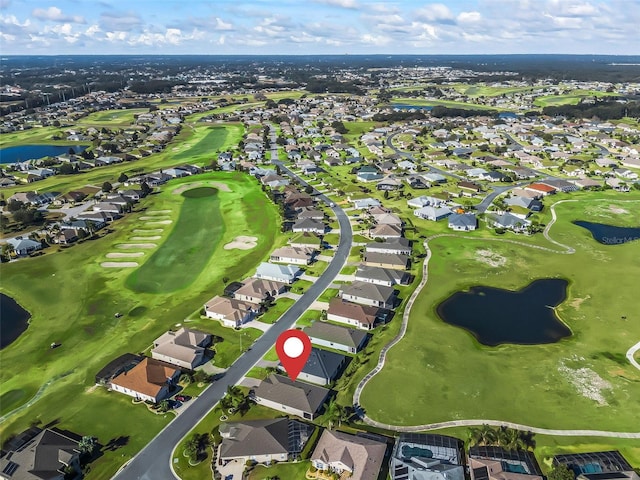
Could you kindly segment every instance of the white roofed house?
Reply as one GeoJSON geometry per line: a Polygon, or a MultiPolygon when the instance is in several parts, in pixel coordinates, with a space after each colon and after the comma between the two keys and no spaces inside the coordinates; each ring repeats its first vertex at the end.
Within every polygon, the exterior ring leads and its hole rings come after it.
{"type": "Polygon", "coordinates": [[[251,320],[258,311],[258,307],[252,303],[241,301],[236,299],[216,296],[207,302],[204,307],[206,317],[220,320],[224,327],[236,328],[251,320]]]}
{"type": "Polygon", "coordinates": [[[477,226],[477,220],[476,215],[472,213],[468,213],[462,214],[455,213],[450,215],[448,219],[448,227],[456,231],[471,231],[476,230],[477,226]]]}
{"type": "Polygon", "coordinates": [[[313,248],[287,247],[282,247],[273,251],[270,256],[270,261],[273,262],[300,265],[308,265],[312,261],[315,251],[313,248]]]}
{"type": "Polygon", "coordinates": [[[275,281],[289,284],[293,283],[302,272],[300,268],[294,265],[285,265],[263,262],[257,267],[256,278],[275,281]]]}
{"type": "Polygon", "coordinates": [[[453,213],[449,208],[445,207],[441,207],[425,206],[414,211],[414,215],[420,218],[432,221],[438,221],[447,217],[453,213]]]}
{"type": "Polygon", "coordinates": [[[296,221],[292,228],[292,232],[306,232],[315,233],[321,235],[325,234],[326,228],[325,223],[310,218],[307,218],[296,221]]]}

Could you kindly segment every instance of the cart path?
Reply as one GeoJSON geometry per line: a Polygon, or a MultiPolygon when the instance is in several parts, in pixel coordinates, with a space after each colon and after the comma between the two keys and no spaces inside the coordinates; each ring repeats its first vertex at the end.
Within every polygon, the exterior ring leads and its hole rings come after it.
{"type": "MultiPolygon", "coordinates": [[[[543,233],[545,238],[563,250],[556,250],[515,240],[494,238],[487,238],[449,234],[436,234],[425,239],[424,243],[426,255],[423,265],[423,275],[420,283],[410,297],[403,313],[400,331],[389,343],[382,348],[376,365],[357,385],[353,398],[353,404],[359,407],[362,392],[367,383],[383,369],[386,359],[386,355],[391,348],[401,341],[406,333],[410,314],[413,304],[428,281],[428,266],[432,253],[428,245],[429,241],[443,237],[453,237],[473,240],[496,241],[515,244],[560,254],[575,254],[575,248],[553,240],[549,235],[549,230],[556,221],[557,217],[554,207],[558,204],[578,200],[560,200],[550,207],[552,219],[546,227],[543,233]]],[[[572,429],[568,430],[542,428],[505,421],[488,419],[477,419],[453,420],[420,425],[404,426],[388,424],[374,420],[363,413],[361,419],[367,424],[375,427],[397,432],[417,432],[441,429],[450,427],[490,425],[495,426],[504,426],[540,434],[562,436],[591,436],[640,439],[640,432],[622,432],[572,429]]],[[[640,349],[640,341],[627,351],[626,356],[634,367],[640,369],[640,365],[634,358],[634,353],[640,349]]],[[[639,200],[625,200],[635,202],[639,200]]]]}

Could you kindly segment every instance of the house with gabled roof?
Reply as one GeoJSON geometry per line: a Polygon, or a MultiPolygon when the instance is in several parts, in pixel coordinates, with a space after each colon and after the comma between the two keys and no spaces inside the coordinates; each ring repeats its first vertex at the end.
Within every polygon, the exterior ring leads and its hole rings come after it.
{"type": "Polygon", "coordinates": [[[448,217],[448,227],[456,231],[474,231],[477,227],[477,219],[475,214],[471,213],[466,213],[460,214],[458,213],[454,213],[448,217]]]}
{"type": "Polygon", "coordinates": [[[176,331],[168,331],[154,341],[154,347],[151,352],[152,358],[161,361],[186,369],[192,370],[203,362],[207,346],[211,345],[212,339],[212,335],[199,331],[182,327],[176,331]]]}
{"type": "Polygon", "coordinates": [[[280,247],[272,252],[270,256],[270,262],[285,263],[299,265],[308,265],[312,260],[315,252],[315,248],[285,247],[280,247]]]}
{"type": "Polygon", "coordinates": [[[289,284],[293,283],[302,272],[302,271],[298,266],[292,265],[275,264],[266,262],[262,262],[257,268],[255,277],[260,279],[271,280],[278,282],[289,284]]]}
{"type": "Polygon", "coordinates": [[[206,303],[204,307],[206,317],[220,320],[225,327],[236,328],[251,320],[259,310],[254,304],[233,298],[215,296],[206,303]]]}
{"type": "Polygon", "coordinates": [[[314,420],[319,413],[323,405],[331,393],[329,389],[305,382],[293,381],[288,377],[276,374],[272,374],[264,380],[256,387],[252,390],[251,397],[257,404],[288,414],[293,415],[309,420],[314,420]]]}
{"type": "Polygon", "coordinates": [[[340,295],[343,300],[360,304],[388,309],[393,309],[396,299],[395,290],[391,287],[372,283],[356,281],[349,284],[341,285],[340,295]]]}
{"type": "Polygon", "coordinates": [[[403,270],[407,269],[409,265],[409,255],[390,253],[366,252],[364,254],[362,263],[368,266],[403,270]]]}
{"type": "Polygon", "coordinates": [[[276,281],[257,278],[249,278],[243,282],[242,286],[234,292],[234,298],[238,300],[255,304],[259,304],[266,300],[274,298],[277,295],[284,292],[287,287],[286,283],[276,281]]]}
{"type": "Polygon", "coordinates": [[[319,470],[333,472],[341,476],[343,475],[353,480],[377,480],[383,465],[387,447],[386,443],[364,437],[326,429],[322,434],[311,456],[312,465],[319,470]]]}
{"type": "MultiPolygon", "coordinates": [[[[351,358],[340,354],[312,347],[310,355],[298,377],[297,380],[306,381],[318,385],[326,386],[336,380],[349,362],[351,358]]],[[[277,368],[282,370],[284,369],[280,363],[277,368]]]]}
{"type": "Polygon", "coordinates": [[[351,354],[355,354],[362,349],[368,340],[369,335],[361,330],[344,327],[325,322],[317,321],[310,326],[303,329],[310,339],[312,344],[323,347],[344,351],[351,354]]]}
{"type": "Polygon", "coordinates": [[[329,307],[327,311],[327,319],[333,321],[350,325],[366,330],[371,330],[378,323],[384,319],[383,312],[378,308],[344,301],[339,298],[333,298],[329,303],[329,307]]]}
{"type": "Polygon", "coordinates": [[[367,244],[365,248],[367,253],[399,254],[410,255],[412,251],[411,242],[405,238],[401,237],[399,238],[394,238],[388,239],[382,242],[372,242],[367,244]]]}
{"type": "Polygon", "coordinates": [[[309,218],[305,218],[295,222],[292,228],[292,232],[302,232],[315,233],[319,235],[323,235],[326,230],[326,226],[323,222],[309,218]]]}
{"type": "Polygon", "coordinates": [[[448,207],[443,207],[425,206],[414,211],[414,215],[420,218],[432,221],[438,221],[443,219],[447,217],[453,213],[448,207]]]}
{"type": "Polygon", "coordinates": [[[259,463],[269,464],[275,461],[286,461],[296,458],[302,451],[314,430],[314,427],[299,421],[286,418],[276,418],[278,419],[255,420],[236,422],[223,422],[218,429],[223,440],[219,447],[218,458],[224,464],[232,460],[237,460],[244,464],[248,460],[259,463]]]}
{"type": "Polygon", "coordinates": [[[376,284],[390,287],[394,285],[405,285],[410,283],[411,277],[409,273],[404,271],[394,269],[366,266],[368,265],[360,265],[355,274],[355,280],[363,282],[376,284]]]}
{"type": "Polygon", "coordinates": [[[150,401],[156,403],[168,397],[180,374],[180,370],[172,367],[165,363],[150,358],[146,358],[129,370],[125,371],[110,381],[110,389],[135,398],[139,400],[150,401]]]}

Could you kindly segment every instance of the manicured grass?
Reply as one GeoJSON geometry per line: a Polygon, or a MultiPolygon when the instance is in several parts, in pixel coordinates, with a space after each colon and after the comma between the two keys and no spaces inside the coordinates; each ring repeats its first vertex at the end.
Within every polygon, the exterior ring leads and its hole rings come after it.
{"type": "Polygon", "coordinates": [[[148,109],[141,108],[137,109],[117,110],[107,110],[93,113],[77,121],[78,125],[101,127],[125,127],[131,125],[134,121],[134,115],[148,112],[148,109]]]}
{"type": "Polygon", "coordinates": [[[306,471],[308,470],[311,465],[311,461],[302,461],[295,463],[279,463],[269,466],[257,465],[250,473],[248,479],[251,480],[263,480],[276,477],[289,480],[304,480],[306,471]]]}
{"type": "Polygon", "coordinates": [[[454,108],[458,108],[474,110],[486,110],[490,111],[497,110],[497,108],[488,105],[448,100],[427,100],[404,97],[399,97],[397,98],[392,98],[391,105],[396,104],[420,106],[440,106],[454,108]]]}
{"type": "Polygon", "coordinates": [[[268,376],[268,372],[266,368],[260,367],[253,367],[246,375],[246,377],[251,378],[260,379],[260,380],[264,379],[268,376]]]}
{"type": "Polygon", "coordinates": [[[357,266],[345,266],[340,272],[340,274],[346,275],[350,275],[355,274],[357,270],[357,266]]]}
{"type": "MultiPolygon", "coordinates": [[[[329,264],[326,262],[318,260],[305,268],[305,273],[308,275],[317,277],[321,275],[325,271],[329,264]]],[[[322,254],[326,254],[326,251],[323,251],[322,254]]]]}
{"type": "Polygon", "coordinates": [[[299,319],[296,323],[296,326],[300,327],[304,327],[311,326],[312,323],[320,319],[322,315],[322,312],[318,310],[307,310],[299,319]]]}
{"type": "Polygon", "coordinates": [[[541,107],[563,105],[577,105],[584,97],[597,97],[614,96],[618,94],[613,93],[596,91],[574,90],[567,94],[543,96],[539,97],[534,100],[534,105],[541,107]]]}
{"type": "Polygon", "coordinates": [[[229,130],[222,126],[208,128],[205,135],[188,149],[173,157],[176,160],[182,160],[202,157],[204,155],[213,156],[218,145],[224,145],[229,130]]]}
{"type": "MultiPolygon", "coordinates": [[[[100,266],[108,252],[114,251],[114,244],[129,243],[133,229],[140,228],[139,214],[129,215],[112,226],[115,232],[97,240],[88,241],[56,253],[51,250],[42,256],[2,265],[2,291],[15,299],[32,314],[30,327],[18,340],[2,351],[2,368],[0,372],[0,397],[6,394],[15,407],[29,400],[46,381],[54,379],[33,405],[3,421],[0,430],[3,437],[18,433],[35,421],[45,424],[57,420],[59,428],[68,428],[82,435],[96,435],[102,444],[122,435],[131,437],[128,449],[108,452],[95,463],[99,473],[92,478],[109,478],[119,466],[151,438],[166,422],[153,415],[150,420],[131,418],[118,399],[130,400],[115,393],[103,396],[100,391],[85,393],[94,383],[94,375],[107,363],[123,353],[144,351],[161,333],[190,317],[189,327],[209,332],[225,339],[216,345],[215,366],[228,367],[240,354],[240,334],[244,349],[262,332],[250,329],[240,332],[222,327],[219,323],[193,314],[211,297],[222,293],[224,286],[223,277],[239,281],[276,247],[283,244],[286,237],[279,232],[280,220],[275,206],[266,199],[256,180],[246,175],[220,172],[201,175],[170,182],[160,193],[145,198],[137,208],[151,210],[173,210],[175,203],[184,201],[184,197],[171,193],[175,188],[193,181],[219,181],[229,186],[230,192],[219,191],[220,210],[225,223],[225,234],[200,273],[190,285],[171,294],[135,293],[125,287],[125,279],[132,272],[128,269],[107,269],[100,266]],[[224,251],[222,246],[240,234],[258,237],[257,246],[251,250],[224,251]],[[48,348],[53,341],[63,344],[55,349],[48,348]],[[26,392],[21,398],[17,393],[7,393],[19,390],[26,392]],[[116,311],[125,314],[120,318],[113,317],[116,311]]],[[[175,272],[166,270],[162,276],[171,276],[175,272]]]]}
{"type": "Polygon", "coordinates": [[[126,286],[135,292],[158,293],[167,293],[189,286],[203,270],[224,234],[225,226],[223,217],[220,211],[220,200],[216,189],[209,187],[197,187],[182,194],[183,201],[175,226],[160,248],[140,267],[127,277],[126,286]],[[192,199],[188,193],[206,189],[211,191],[210,195],[192,199]]]}
{"type": "Polygon", "coordinates": [[[312,282],[305,280],[297,280],[291,287],[290,291],[293,293],[300,294],[304,293],[312,284],[312,282]]]}
{"type": "Polygon", "coordinates": [[[337,245],[339,241],[340,235],[336,233],[330,233],[325,235],[323,239],[327,243],[331,245],[337,245]]]}
{"type": "Polygon", "coordinates": [[[288,298],[279,298],[274,305],[271,306],[267,312],[258,318],[259,321],[266,323],[273,324],[296,302],[292,299],[288,298]]]}
{"type": "Polygon", "coordinates": [[[333,298],[334,298],[338,295],[339,291],[339,289],[335,288],[327,288],[320,296],[318,299],[320,301],[328,302],[333,298]]]}
{"type": "MultiPolygon", "coordinates": [[[[622,319],[636,311],[637,279],[640,275],[637,243],[605,247],[595,242],[587,231],[571,224],[571,220],[582,219],[622,225],[637,225],[640,221],[639,204],[616,201],[640,197],[638,193],[622,196],[610,193],[575,193],[569,198],[581,200],[556,206],[560,221],[551,230],[552,238],[577,248],[575,255],[560,255],[502,242],[473,241],[448,237],[433,240],[430,244],[433,256],[429,268],[429,284],[414,303],[406,337],[389,351],[385,368],[364,388],[362,404],[372,418],[383,422],[410,425],[465,418],[499,419],[548,428],[581,428],[631,431],[635,419],[640,417],[640,405],[632,400],[640,395],[640,373],[625,360],[624,353],[640,336],[640,324],[622,319]],[[531,346],[504,345],[496,348],[481,346],[467,332],[444,323],[436,316],[435,307],[454,292],[477,284],[517,290],[535,278],[562,277],[570,281],[567,300],[557,308],[559,316],[573,330],[573,336],[555,344],[531,346]],[[581,368],[587,368],[588,382],[600,378],[612,387],[600,390],[606,405],[600,405],[579,392],[571,382],[581,368]],[[478,252],[482,248],[506,259],[506,264],[498,269],[480,261],[478,252]],[[629,214],[613,214],[610,205],[625,209],[629,214]],[[429,408],[422,408],[422,399],[428,399],[429,408]]],[[[538,235],[530,239],[519,237],[519,241],[541,244],[543,237],[538,235]]],[[[551,217],[546,211],[545,222],[551,217]]]]}

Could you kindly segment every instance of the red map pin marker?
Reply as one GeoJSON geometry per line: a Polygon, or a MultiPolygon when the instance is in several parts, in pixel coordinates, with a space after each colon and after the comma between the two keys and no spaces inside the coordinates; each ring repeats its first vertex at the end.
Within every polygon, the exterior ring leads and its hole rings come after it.
{"type": "Polygon", "coordinates": [[[281,363],[292,381],[296,379],[303,368],[311,352],[312,348],[311,341],[307,334],[299,330],[287,330],[280,335],[277,340],[275,345],[277,353],[281,363]]]}

